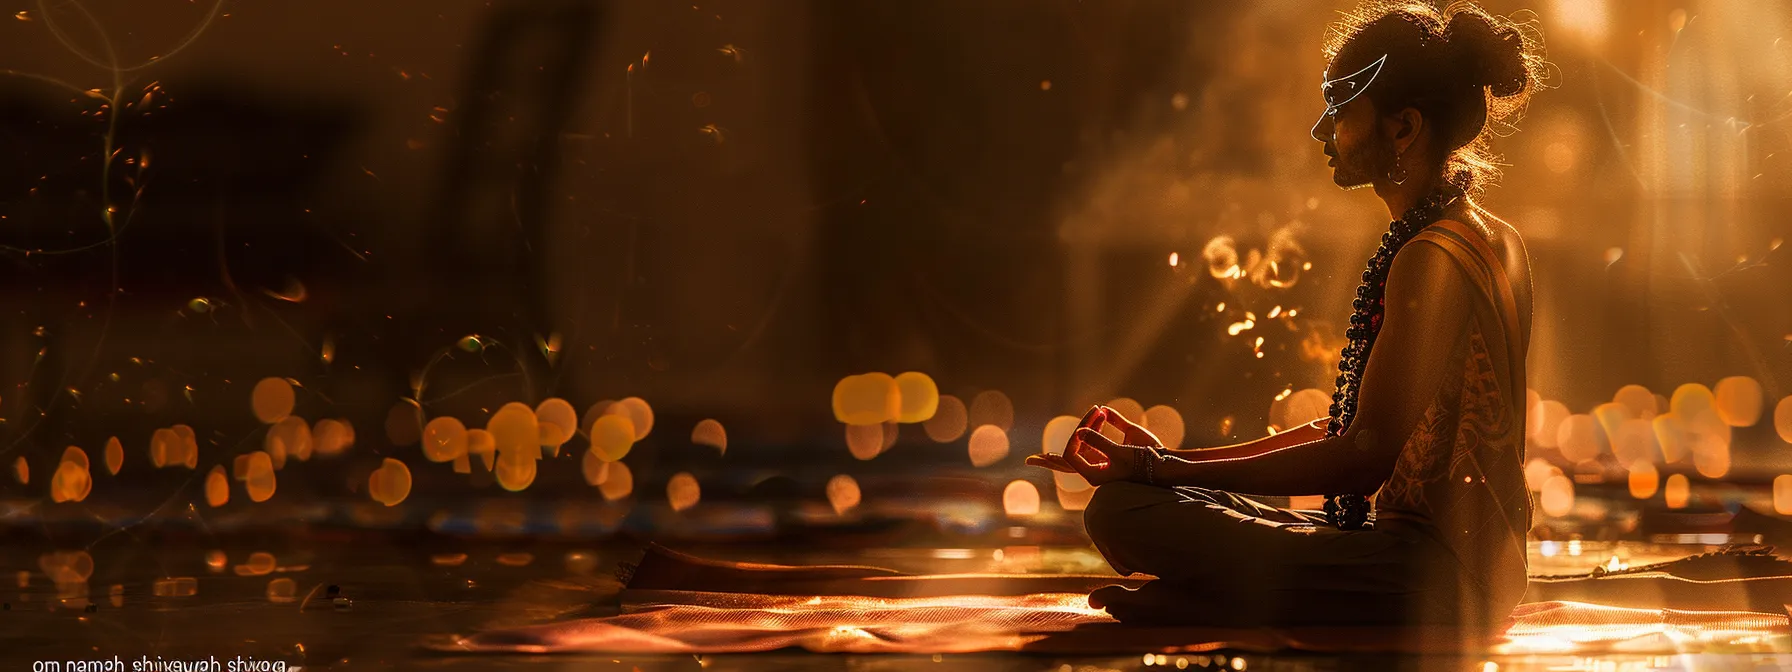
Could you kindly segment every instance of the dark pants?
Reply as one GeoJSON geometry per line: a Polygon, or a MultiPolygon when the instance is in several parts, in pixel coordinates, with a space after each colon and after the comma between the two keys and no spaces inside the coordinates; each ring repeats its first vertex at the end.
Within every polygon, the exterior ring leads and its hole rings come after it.
{"type": "Polygon", "coordinates": [[[1340,530],[1328,524],[1322,511],[1281,509],[1230,492],[1194,487],[1165,488],[1120,481],[1098,487],[1085,512],[1085,528],[1098,550],[1120,574],[1143,573],[1159,577],[1135,593],[1109,591],[1095,595],[1118,620],[1157,621],[1224,626],[1301,625],[1487,624],[1487,610],[1467,607],[1478,600],[1466,599],[1453,553],[1423,534],[1384,529],[1340,530]]]}

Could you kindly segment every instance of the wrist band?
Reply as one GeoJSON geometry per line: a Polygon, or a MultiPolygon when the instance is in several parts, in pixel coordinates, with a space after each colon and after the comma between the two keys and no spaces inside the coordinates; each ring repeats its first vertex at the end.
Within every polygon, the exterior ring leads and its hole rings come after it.
{"type": "Polygon", "coordinates": [[[1155,477],[1154,473],[1157,460],[1157,454],[1155,450],[1144,448],[1140,448],[1138,454],[1144,461],[1142,470],[1144,477],[1144,483],[1150,485],[1155,485],[1155,477]]]}

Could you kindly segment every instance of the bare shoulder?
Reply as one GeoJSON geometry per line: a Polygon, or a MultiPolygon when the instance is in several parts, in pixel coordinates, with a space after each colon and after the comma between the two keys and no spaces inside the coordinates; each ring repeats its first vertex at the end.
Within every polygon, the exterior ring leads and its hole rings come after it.
{"type": "Polygon", "coordinates": [[[1474,293],[1474,284],[1455,257],[1438,244],[1415,240],[1400,248],[1389,270],[1386,289],[1389,307],[1400,306],[1410,308],[1419,303],[1468,297],[1474,293]]]}

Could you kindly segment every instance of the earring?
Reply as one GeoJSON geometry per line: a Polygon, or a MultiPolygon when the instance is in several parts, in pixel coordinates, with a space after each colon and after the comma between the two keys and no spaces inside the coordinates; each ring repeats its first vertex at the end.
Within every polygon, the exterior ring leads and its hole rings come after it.
{"type": "Polygon", "coordinates": [[[1402,184],[1408,177],[1406,172],[1401,164],[1400,159],[1401,155],[1397,153],[1395,158],[1393,167],[1388,174],[1388,178],[1393,184],[1398,185],[1402,184]]]}

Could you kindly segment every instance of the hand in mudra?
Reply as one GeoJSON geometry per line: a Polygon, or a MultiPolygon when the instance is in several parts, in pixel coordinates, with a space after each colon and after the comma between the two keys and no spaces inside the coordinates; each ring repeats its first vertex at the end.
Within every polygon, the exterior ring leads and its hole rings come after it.
{"type": "Polygon", "coordinates": [[[1146,429],[1134,423],[1110,407],[1096,405],[1088,411],[1066,444],[1063,455],[1045,453],[1029,456],[1025,463],[1062,472],[1079,474],[1092,485],[1098,486],[1109,482],[1134,479],[1143,461],[1152,452],[1163,447],[1162,442],[1146,429]],[[1099,432],[1104,422],[1121,430],[1123,443],[1117,443],[1099,432]]]}

